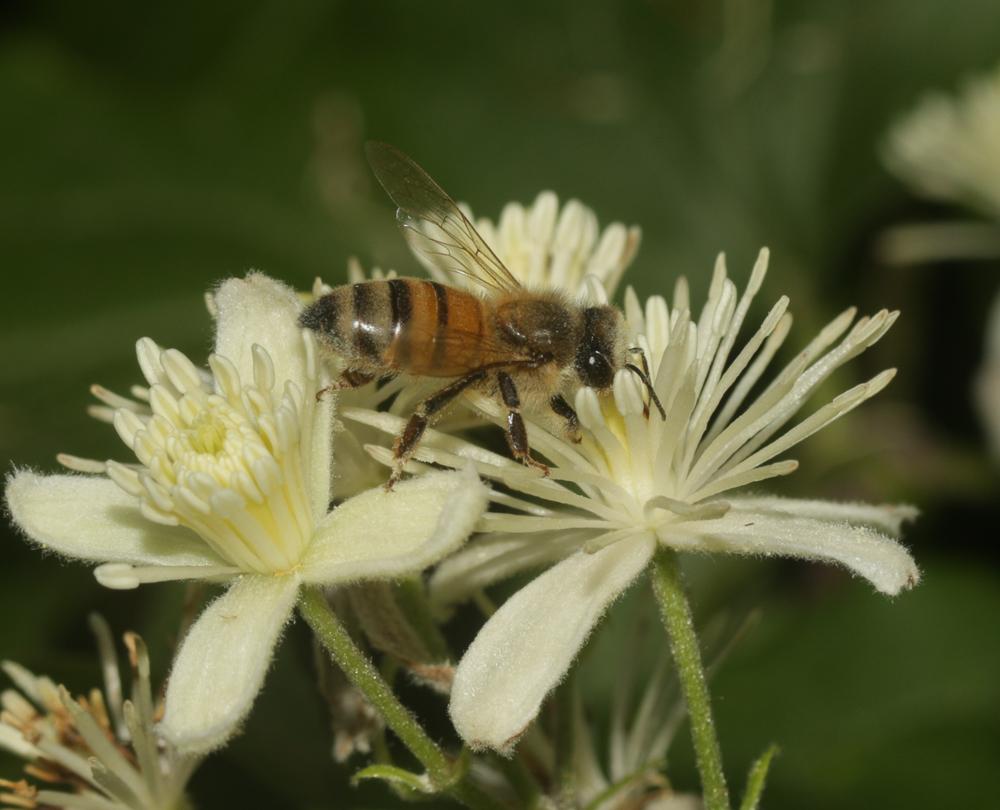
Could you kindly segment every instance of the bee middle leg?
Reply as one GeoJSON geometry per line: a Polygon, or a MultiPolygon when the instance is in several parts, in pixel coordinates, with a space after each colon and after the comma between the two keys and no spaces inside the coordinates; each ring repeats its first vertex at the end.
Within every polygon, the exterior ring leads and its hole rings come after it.
{"type": "Polygon", "coordinates": [[[454,381],[425,399],[420,403],[395,441],[393,447],[394,464],[392,474],[384,487],[390,491],[401,477],[405,464],[409,459],[434,416],[438,414],[461,393],[471,386],[486,378],[486,370],[478,370],[454,381]]]}
{"type": "Polygon", "coordinates": [[[520,412],[520,399],[514,382],[510,375],[500,370],[497,375],[497,380],[501,397],[508,410],[506,435],[509,446],[514,457],[525,465],[541,470],[546,477],[550,471],[546,465],[531,457],[525,423],[520,412]]]}

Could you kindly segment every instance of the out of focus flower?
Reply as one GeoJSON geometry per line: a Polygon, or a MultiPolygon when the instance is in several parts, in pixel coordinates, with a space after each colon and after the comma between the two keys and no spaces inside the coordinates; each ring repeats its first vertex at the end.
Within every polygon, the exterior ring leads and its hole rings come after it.
{"type": "MultiPolygon", "coordinates": [[[[511,201],[504,207],[496,224],[486,218],[476,219],[469,208],[463,206],[465,214],[508,269],[525,287],[560,290],[571,295],[587,294],[586,278],[591,275],[599,284],[608,298],[613,297],[623,273],[631,263],[638,249],[641,230],[636,226],[627,227],[620,223],[613,223],[601,230],[595,213],[577,200],[570,200],[560,207],[557,196],[552,191],[542,191],[529,207],[511,201]]],[[[443,283],[477,290],[482,289],[464,276],[441,269],[416,253],[433,278],[443,283]]]]}
{"type": "Polygon", "coordinates": [[[94,574],[108,588],[132,588],[146,582],[201,579],[228,583],[228,590],[205,609],[181,645],[168,684],[162,731],[181,750],[203,751],[224,743],[247,714],[263,682],[276,643],[293,610],[300,587],[394,578],[419,571],[460,546],[486,505],[486,490],[470,472],[438,473],[405,482],[390,494],[380,487],[357,495],[331,510],[331,398],[315,396],[328,383],[311,334],[297,327],[299,303],[293,291],[261,275],[226,281],[214,295],[218,334],[207,374],[177,351],[160,349],[149,338],[138,341],[138,361],[149,386],[144,404],[105,392],[119,437],[134,452],[137,463],[98,462],[62,457],[64,465],[84,474],[44,476],[22,470],[9,477],[6,493],[8,510],[30,541],[66,556],[100,563],[94,574]]]}
{"type": "Polygon", "coordinates": [[[995,459],[1000,460],[1000,295],[993,302],[987,322],[985,339],[984,358],[975,382],[975,401],[995,459]]]}
{"type": "MultiPolygon", "coordinates": [[[[893,538],[913,508],[792,499],[734,491],[795,470],[794,460],[776,460],[787,450],[879,392],[895,375],[892,369],[846,391],[798,422],[792,421],[809,397],[835,370],[882,338],[897,316],[886,311],[856,321],[853,308],[839,315],[766,386],[760,380],[791,327],[786,298],[781,298],[742,348],[734,350],[751,302],[764,280],[768,255],[763,251],[742,297],[718,262],[707,301],[697,320],[692,320],[685,281],[678,282],[672,306],[655,296],[643,308],[631,290],[626,296],[626,320],[650,363],[654,387],[667,415],[662,420],[633,375],[621,371],[615,379],[613,396],[603,397],[584,387],[574,399],[583,434],[579,445],[534,423],[529,429],[530,446],[547,458],[552,474],[546,478],[512,461],[457,438],[434,433],[416,450],[415,459],[459,468],[473,460],[480,475],[502,483],[510,492],[496,492],[493,499],[510,511],[488,514],[479,522],[480,537],[439,566],[431,582],[438,600],[451,601],[516,572],[545,565],[553,566],[507,600],[480,631],[456,669],[450,709],[457,730],[471,746],[507,750],[536,716],[543,698],[562,677],[602,613],[647,566],[659,544],[681,551],[789,556],[838,563],[869,580],[881,593],[894,594],[918,581],[918,571],[908,552],[893,538]]],[[[396,433],[402,424],[391,415],[345,408],[342,416],[396,433]]],[[[499,424],[506,418],[501,406],[482,396],[476,405],[499,424]]],[[[385,464],[391,461],[387,450],[370,448],[385,464]]]]}
{"type": "Polygon", "coordinates": [[[891,169],[920,193],[931,198],[962,203],[982,212],[994,220],[1000,220],[1000,65],[991,73],[968,80],[957,97],[935,92],[925,97],[917,107],[890,130],[885,149],[885,161],[891,169]]]}
{"type": "MultiPolygon", "coordinates": [[[[899,261],[970,258],[989,258],[1000,256],[1000,64],[990,73],[970,80],[956,97],[938,93],[927,96],[913,112],[898,122],[890,132],[885,149],[886,164],[916,190],[926,196],[965,205],[988,217],[993,223],[927,223],[897,226],[882,241],[887,258],[899,261]]],[[[985,330],[985,356],[975,383],[974,398],[994,456],[1000,459],[1000,296],[994,303],[985,330]]]]}
{"type": "Polygon", "coordinates": [[[24,774],[29,778],[16,781],[0,780],[0,805],[22,808],[64,808],[70,810],[180,810],[189,806],[183,791],[199,760],[179,754],[159,736],[155,723],[158,712],[150,682],[149,660],[144,643],[137,635],[125,635],[132,671],[131,698],[123,701],[121,680],[111,635],[104,621],[95,615],[90,622],[97,636],[105,690],[94,689],[74,700],[66,689],[47,677],[35,675],[16,663],[4,662],[3,669],[16,688],[2,693],[3,712],[0,721],[0,746],[27,761],[24,774]]]}
{"type": "Polygon", "coordinates": [[[986,217],[990,222],[965,221],[925,222],[898,225],[887,231],[881,239],[880,250],[886,261],[902,264],[947,259],[993,258],[1000,255],[1000,69],[999,65],[992,73],[968,80],[960,94],[953,96],[937,93],[927,95],[913,111],[898,121],[889,132],[883,151],[884,163],[919,194],[930,198],[964,205],[986,217]]]}
{"type": "Polygon", "coordinates": [[[573,730],[573,757],[574,789],[578,806],[602,810],[631,810],[638,807],[654,810],[702,810],[700,797],[675,792],[663,772],[668,748],[684,714],[678,693],[670,694],[666,688],[666,660],[663,660],[648,682],[630,717],[630,696],[626,687],[613,703],[606,763],[601,763],[601,747],[595,745],[591,728],[578,695],[574,705],[573,730]]]}

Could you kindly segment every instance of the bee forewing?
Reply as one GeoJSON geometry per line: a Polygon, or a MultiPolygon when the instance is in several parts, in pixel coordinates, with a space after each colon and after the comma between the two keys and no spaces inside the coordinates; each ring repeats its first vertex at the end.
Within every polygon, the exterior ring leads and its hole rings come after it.
{"type": "Polygon", "coordinates": [[[514,291],[522,286],[507,269],[453,200],[423,169],[396,148],[384,143],[370,142],[366,146],[366,153],[374,174],[397,207],[397,220],[411,248],[433,266],[443,271],[468,277],[494,291],[514,291]]]}

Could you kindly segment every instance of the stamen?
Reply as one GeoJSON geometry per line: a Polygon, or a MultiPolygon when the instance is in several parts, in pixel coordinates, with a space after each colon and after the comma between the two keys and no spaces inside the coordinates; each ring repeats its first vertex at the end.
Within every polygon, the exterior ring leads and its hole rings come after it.
{"type": "Polygon", "coordinates": [[[136,589],[140,584],[189,579],[211,579],[232,576],[240,573],[240,569],[233,566],[135,566],[123,563],[107,563],[97,567],[94,572],[96,578],[102,586],[112,589],[136,589]]]}
{"type": "Polygon", "coordinates": [[[83,458],[63,453],[59,453],[56,457],[57,462],[68,469],[77,472],[92,474],[102,474],[106,472],[107,468],[106,463],[96,460],[83,458]]]}

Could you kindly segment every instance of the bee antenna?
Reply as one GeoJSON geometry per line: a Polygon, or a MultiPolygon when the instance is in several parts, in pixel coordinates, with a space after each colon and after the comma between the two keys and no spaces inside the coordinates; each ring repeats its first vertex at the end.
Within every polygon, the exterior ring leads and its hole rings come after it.
{"type": "Polygon", "coordinates": [[[666,413],[654,389],[648,374],[637,366],[631,363],[625,363],[624,368],[630,371],[638,376],[645,386],[651,401],[656,407],[660,414],[662,420],[666,421],[666,413]]]}

